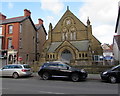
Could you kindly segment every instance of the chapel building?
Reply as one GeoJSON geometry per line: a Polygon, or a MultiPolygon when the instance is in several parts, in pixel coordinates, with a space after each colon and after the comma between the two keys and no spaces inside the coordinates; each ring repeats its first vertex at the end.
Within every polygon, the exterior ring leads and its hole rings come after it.
{"type": "MultiPolygon", "coordinates": [[[[49,26],[48,39],[45,43],[43,49],[42,55],[40,59],[40,61],[41,63],[55,61],[60,61],[71,64],[82,64],[84,63],[82,62],[98,60],[95,58],[98,58],[101,54],[102,56],[102,50],[101,43],[93,36],[92,31],[92,26],[90,25],[90,21],[88,17],[87,24],[88,25],[86,25],[79,20],[69,9],[68,7],[66,11],[64,14],[55,26],[54,29],[51,23],[50,24],[49,26]]],[[[90,64],[92,63],[88,63],[86,64],[90,64]]]]}

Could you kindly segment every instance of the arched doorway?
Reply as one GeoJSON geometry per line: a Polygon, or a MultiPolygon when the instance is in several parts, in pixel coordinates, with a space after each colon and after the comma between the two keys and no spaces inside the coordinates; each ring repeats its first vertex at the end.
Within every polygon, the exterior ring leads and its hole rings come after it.
{"type": "Polygon", "coordinates": [[[69,50],[65,49],[66,50],[62,51],[61,55],[61,59],[63,62],[70,63],[70,60],[74,59],[73,58],[72,54],[69,50]]]}

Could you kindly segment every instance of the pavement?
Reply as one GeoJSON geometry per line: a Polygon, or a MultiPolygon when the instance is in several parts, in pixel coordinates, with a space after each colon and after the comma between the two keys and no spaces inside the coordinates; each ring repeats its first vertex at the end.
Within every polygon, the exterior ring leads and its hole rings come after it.
{"type": "MultiPolygon", "coordinates": [[[[88,74],[88,75],[87,79],[92,80],[101,80],[100,74],[88,74]]],[[[38,76],[38,73],[34,72],[33,75],[33,76],[37,77],[35,76],[38,76]]]]}
{"type": "Polygon", "coordinates": [[[101,79],[100,74],[88,74],[88,79],[93,80],[100,80],[101,79]]]}

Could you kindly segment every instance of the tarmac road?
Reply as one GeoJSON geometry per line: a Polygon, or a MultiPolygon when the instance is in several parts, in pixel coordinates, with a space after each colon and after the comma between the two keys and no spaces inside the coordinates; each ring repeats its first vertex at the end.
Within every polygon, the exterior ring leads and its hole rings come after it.
{"type": "MultiPolygon", "coordinates": [[[[99,76],[100,75],[96,74],[89,75],[87,80],[86,81],[74,82],[71,81],[66,79],[56,78],[49,80],[41,80],[39,76],[36,74],[35,73],[33,77],[27,77],[15,79],[6,77],[4,78],[2,78],[2,94],[107,94],[111,94],[111,96],[115,96],[112,94],[118,94],[118,84],[112,84],[104,82],[101,81],[99,76]]],[[[104,95],[100,95],[102,96],[104,95]]]]}

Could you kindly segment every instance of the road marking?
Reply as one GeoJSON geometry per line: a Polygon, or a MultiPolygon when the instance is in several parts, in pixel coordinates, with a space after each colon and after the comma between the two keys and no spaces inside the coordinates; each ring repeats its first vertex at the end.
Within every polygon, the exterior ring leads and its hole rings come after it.
{"type": "Polygon", "coordinates": [[[43,93],[54,94],[64,94],[66,93],[61,93],[53,92],[41,91],[38,92],[43,93]]]}

